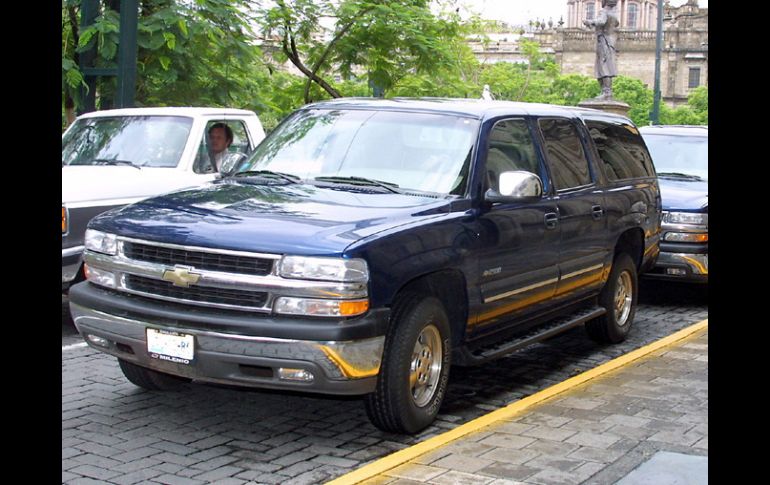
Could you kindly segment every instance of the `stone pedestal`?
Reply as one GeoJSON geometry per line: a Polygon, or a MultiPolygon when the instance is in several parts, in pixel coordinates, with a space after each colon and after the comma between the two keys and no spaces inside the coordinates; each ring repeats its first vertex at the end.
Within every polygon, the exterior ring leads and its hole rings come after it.
{"type": "Polygon", "coordinates": [[[579,107],[590,108],[604,111],[625,116],[627,117],[630,110],[630,106],[624,102],[612,99],[603,99],[591,98],[593,99],[584,100],[577,104],[579,107]]]}

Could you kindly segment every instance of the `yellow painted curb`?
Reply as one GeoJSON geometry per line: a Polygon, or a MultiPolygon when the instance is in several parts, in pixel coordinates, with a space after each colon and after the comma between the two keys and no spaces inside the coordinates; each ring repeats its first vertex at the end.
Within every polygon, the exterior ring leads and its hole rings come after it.
{"type": "Polygon", "coordinates": [[[401,450],[328,482],[327,485],[349,485],[356,484],[374,477],[469,434],[502,420],[509,418],[534,405],[586,382],[621,367],[708,328],[708,319],[706,319],[659,340],[564,381],[462,425],[425,441],[401,450]]]}

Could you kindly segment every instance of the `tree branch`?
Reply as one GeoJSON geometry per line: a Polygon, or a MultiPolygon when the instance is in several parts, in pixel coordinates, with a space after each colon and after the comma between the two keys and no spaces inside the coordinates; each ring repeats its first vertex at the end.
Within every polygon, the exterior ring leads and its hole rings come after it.
{"type": "MultiPolygon", "coordinates": [[[[304,75],[317,84],[334,98],[341,98],[340,93],[325,81],[305,66],[301,59],[296,46],[296,42],[291,30],[287,17],[284,17],[284,35],[282,41],[282,49],[288,58],[304,75]]],[[[277,1],[280,8],[286,13],[286,6],[282,0],[277,1]]]]}
{"type": "MultiPolygon", "coordinates": [[[[334,45],[345,35],[360,18],[370,11],[374,9],[374,5],[362,10],[355,16],[341,29],[337,33],[327,46],[319,59],[312,68],[312,75],[316,76],[318,71],[330,54],[334,45]]],[[[305,85],[304,96],[306,104],[310,102],[309,93],[311,81],[310,77],[305,85]]]]}

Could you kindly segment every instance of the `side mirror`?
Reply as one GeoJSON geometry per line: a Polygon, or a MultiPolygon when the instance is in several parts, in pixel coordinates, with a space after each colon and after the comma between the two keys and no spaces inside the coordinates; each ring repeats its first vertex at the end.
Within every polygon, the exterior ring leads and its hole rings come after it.
{"type": "Polygon", "coordinates": [[[239,169],[242,162],[246,160],[247,156],[240,152],[230,152],[225,155],[221,165],[220,172],[219,172],[222,177],[233,175],[239,169]]]}
{"type": "Polygon", "coordinates": [[[540,198],[543,193],[543,183],[539,176],[527,171],[510,171],[501,173],[498,180],[499,192],[489,188],[485,195],[485,199],[490,202],[509,202],[540,198]]]}

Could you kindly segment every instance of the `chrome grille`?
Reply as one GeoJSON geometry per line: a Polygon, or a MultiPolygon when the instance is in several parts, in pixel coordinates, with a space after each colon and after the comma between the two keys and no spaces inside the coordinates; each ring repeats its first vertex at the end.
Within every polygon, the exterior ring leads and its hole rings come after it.
{"type": "Polygon", "coordinates": [[[267,293],[231,289],[195,286],[189,287],[180,287],[166,281],[129,274],[125,278],[125,285],[128,290],[149,295],[209,304],[231,305],[241,307],[263,308],[267,300],[267,293]]]}
{"type": "Polygon", "coordinates": [[[126,257],[130,259],[172,266],[177,265],[191,266],[197,269],[242,274],[263,276],[268,274],[272,271],[273,259],[214,253],[144,244],[126,241],[123,245],[123,251],[126,257]]]}

